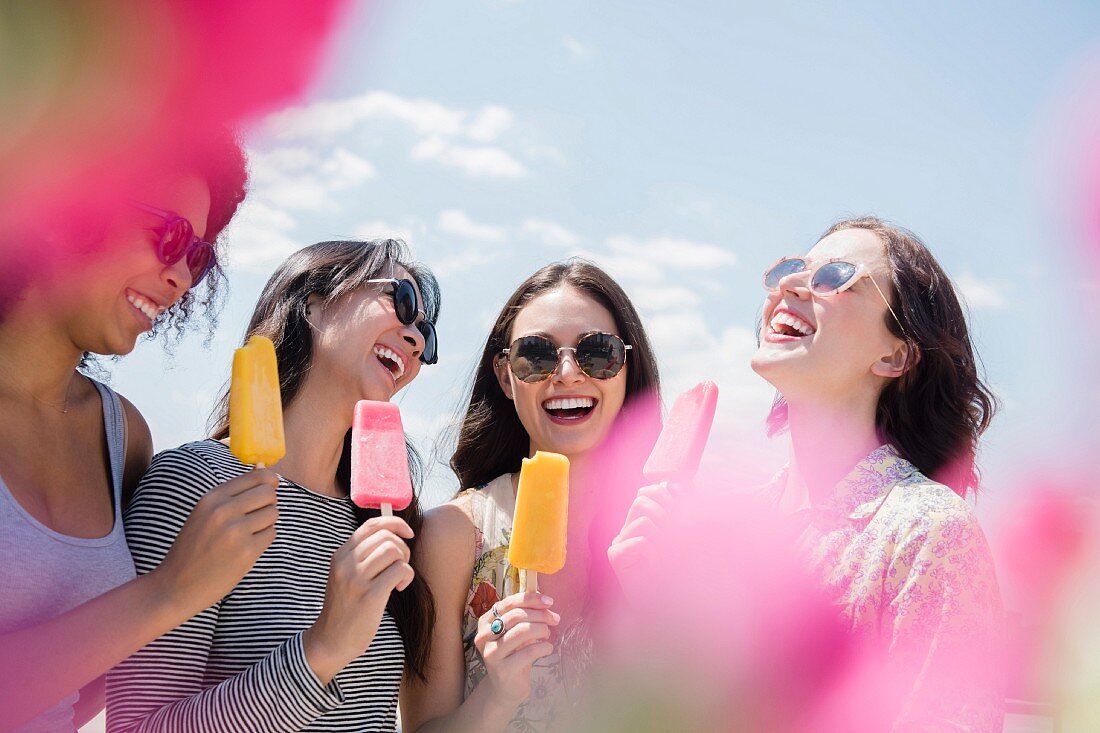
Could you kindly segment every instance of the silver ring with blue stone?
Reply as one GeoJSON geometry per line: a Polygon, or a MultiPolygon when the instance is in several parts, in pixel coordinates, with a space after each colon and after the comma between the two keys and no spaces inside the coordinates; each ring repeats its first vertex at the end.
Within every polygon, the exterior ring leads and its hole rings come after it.
{"type": "Polygon", "coordinates": [[[495,604],[491,606],[491,611],[494,618],[490,625],[490,630],[495,636],[499,637],[503,636],[505,630],[505,625],[501,615],[498,610],[495,604]]]}

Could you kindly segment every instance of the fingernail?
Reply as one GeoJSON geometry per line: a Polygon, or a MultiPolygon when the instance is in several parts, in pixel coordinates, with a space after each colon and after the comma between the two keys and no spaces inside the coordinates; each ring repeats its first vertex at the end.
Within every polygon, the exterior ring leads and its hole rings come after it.
{"type": "Polygon", "coordinates": [[[550,597],[546,595],[541,595],[541,600],[548,606],[553,604],[553,599],[550,597]]]}

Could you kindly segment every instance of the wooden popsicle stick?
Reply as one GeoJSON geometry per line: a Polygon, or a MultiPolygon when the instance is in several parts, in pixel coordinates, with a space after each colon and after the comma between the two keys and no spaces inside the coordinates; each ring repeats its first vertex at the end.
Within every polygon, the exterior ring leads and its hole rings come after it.
{"type": "Polygon", "coordinates": [[[393,516],[392,504],[388,503],[381,503],[381,516],[385,517],[389,517],[393,516]]]}
{"type": "Polygon", "coordinates": [[[538,575],[537,571],[532,570],[520,569],[520,593],[525,593],[529,590],[536,592],[538,592],[538,575]]]}

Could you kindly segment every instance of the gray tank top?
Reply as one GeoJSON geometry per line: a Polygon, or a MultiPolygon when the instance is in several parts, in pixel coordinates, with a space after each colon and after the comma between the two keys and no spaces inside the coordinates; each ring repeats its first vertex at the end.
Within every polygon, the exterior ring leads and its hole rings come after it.
{"type": "MultiPolygon", "coordinates": [[[[115,509],[113,529],[107,536],[89,539],[63,535],[38,522],[16,501],[0,476],[0,634],[31,626],[57,616],[134,578],[135,570],[126,541],[121,518],[121,492],[125,454],[125,422],[119,397],[108,387],[92,380],[102,399],[115,509]]],[[[74,692],[33,720],[17,729],[17,733],[75,732],[73,706],[79,696],[74,692]]]]}

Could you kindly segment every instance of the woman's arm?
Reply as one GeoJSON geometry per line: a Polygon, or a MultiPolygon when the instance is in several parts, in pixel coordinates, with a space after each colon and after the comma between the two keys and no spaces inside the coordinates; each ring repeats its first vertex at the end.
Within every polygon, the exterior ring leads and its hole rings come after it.
{"type": "Polygon", "coordinates": [[[274,473],[253,472],[213,490],[194,506],[194,512],[162,567],[116,588],[48,621],[0,636],[0,698],[7,703],[0,708],[0,730],[13,728],[31,719],[73,692],[82,689],[140,648],[220,597],[240,579],[274,536],[274,473]]]}
{"type": "MultiPolygon", "coordinates": [[[[110,672],[107,679],[108,731],[118,731],[297,731],[344,701],[336,683],[323,687],[306,663],[300,634],[293,636],[247,670],[219,684],[204,687],[207,660],[220,615],[220,599],[178,627],[159,637],[110,672]]],[[[127,538],[141,578],[157,572],[196,501],[218,480],[202,459],[184,448],[160,455],[143,479],[126,513],[127,538]]]]}
{"type": "Polygon", "coordinates": [[[514,637],[513,647],[487,652],[486,662],[490,672],[467,699],[463,701],[466,670],[462,636],[462,625],[474,564],[475,528],[469,514],[452,502],[428,512],[425,518],[414,564],[432,592],[437,607],[426,681],[406,677],[402,687],[401,704],[403,728],[411,733],[458,732],[482,733],[504,730],[525,698],[524,683],[529,687],[530,668],[535,660],[552,652],[552,646],[545,641],[549,626],[557,623],[557,618],[540,601],[516,595],[500,603],[514,637]],[[520,690],[498,689],[493,682],[499,673],[518,683],[520,690]],[[518,622],[527,628],[515,628],[518,622]]]}
{"type": "Polygon", "coordinates": [[[120,394],[118,396],[123,409],[125,429],[125,455],[122,490],[122,509],[126,508],[141,478],[147,470],[153,458],[153,441],[148,425],[136,407],[120,394]]]}

